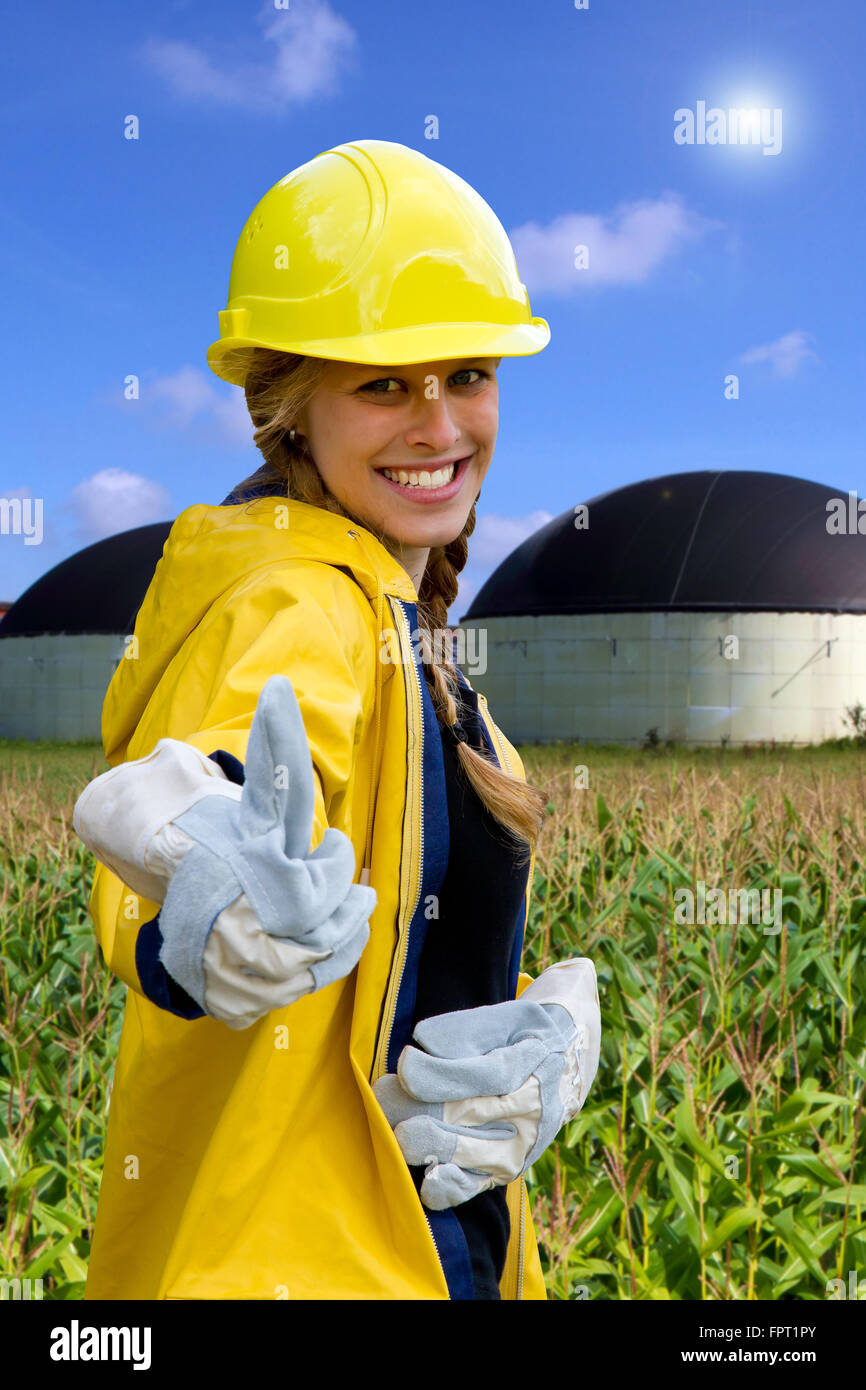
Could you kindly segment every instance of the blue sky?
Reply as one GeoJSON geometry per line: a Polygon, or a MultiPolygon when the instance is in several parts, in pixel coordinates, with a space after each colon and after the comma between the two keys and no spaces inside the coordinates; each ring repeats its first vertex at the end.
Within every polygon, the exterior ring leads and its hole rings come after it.
{"type": "Polygon", "coordinates": [[[58,561],[104,535],[175,516],[194,503],[216,502],[257,463],[241,392],[209,372],[204,351],[217,334],[235,242],[252,207],[284,174],[330,146],[360,138],[392,139],[421,150],[467,179],[491,205],[511,238],[533,311],[551,324],[551,342],[541,354],[501,362],[499,436],[452,621],[458,619],[491,569],[536,526],[602,491],[659,474],[709,468],[755,468],[805,477],[864,495],[864,131],[862,83],[866,29],[863,8],[842,0],[767,6],[736,0],[725,5],[557,0],[444,0],[427,6],[398,0],[289,0],[289,8],[235,2],[62,5],[51,2],[6,13],[0,103],[6,170],[0,190],[0,229],[6,269],[2,366],[4,431],[0,498],[42,499],[42,542],[0,533],[0,600],[12,600],[58,561]],[[678,143],[675,112],[708,108],[767,111],[764,144],[678,143]],[[123,399],[127,375],[141,379],[140,400],[123,399]],[[138,116],[140,139],[124,139],[124,118],[138,116]],[[425,140],[425,120],[438,117],[439,139],[425,140]],[[589,247],[588,268],[573,265],[577,245],[589,247]],[[739,378],[739,399],[726,399],[725,379],[739,378]]]}

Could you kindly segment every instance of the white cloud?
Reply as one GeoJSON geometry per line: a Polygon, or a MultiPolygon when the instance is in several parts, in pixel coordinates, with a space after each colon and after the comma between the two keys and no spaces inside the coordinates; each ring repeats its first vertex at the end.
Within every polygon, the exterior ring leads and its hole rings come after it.
{"type": "Polygon", "coordinates": [[[199,414],[210,412],[217,394],[211,383],[200,369],[188,365],[180,368],[172,374],[160,377],[142,387],[142,399],[146,405],[152,398],[165,404],[165,416],[169,422],[179,428],[187,428],[199,414]]]}
{"type": "Polygon", "coordinates": [[[180,40],[150,40],[144,47],[146,59],[162,74],[177,95],[200,102],[269,114],[334,91],[339,73],[357,44],[357,36],[351,25],[324,0],[293,0],[291,9],[275,10],[272,1],[263,6],[257,17],[264,41],[274,47],[264,58],[260,56],[260,41],[208,41],[198,45],[180,40]],[[239,57],[239,47],[255,56],[239,57]]]}
{"type": "Polygon", "coordinates": [[[219,441],[233,446],[251,444],[253,437],[253,428],[242,388],[231,386],[229,395],[222,394],[208,374],[191,365],[184,365],[175,372],[141,384],[141,402],[147,406],[151,400],[158,403],[161,419],[172,428],[186,430],[201,425],[215,427],[219,441]]]}
{"type": "Polygon", "coordinates": [[[458,595],[454,602],[449,610],[449,621],[456,626],[460,616],[467,611],[480,588],[482,584],[464,572],[458,578],[458,595]]]}
{"type": "Polygon", "coordinates": [[[480,569],[491,572],[525,539],[553,519],[552,514],[541,509],[520,517],[505,517],[490,513],[485,513],[478,517],[475,529],[469,540],[468,563],[472,565],[473,571],[480,569]]]}
{"type": "Polygon", "coordinates": [[[814,336],[802,330],[794,330],[767,344],[754,346],[741,354],[740,361],[746,364],[769,362],[773,372],[777,377],[786,378],[792,377],[809,358],[817,359],[817,355],[809,345],[808,340],[814,336]]]}
{"type": "Polygon", "coordinates": [[[115,467],[100,471],[79,483],[71,492],[65,505],[67,511],[76,519],[79,540],[85,544],[140,526],[171,519],[173,515],[171,498],[167,490],[154,480],[115,467]]]}
{"type": "Polygon", "coordinates": [[[609,216],[575,212],[558,215],[546,228],[532,221],[509,233],[521,275],[531,294],[546,290],[565,294],[600,284],[642,284],[667,259],[681,251],[685,245],[724,225],[688,209],[678,195],[667,190],[659,199],[620,204],[609,216]],[[588,247],[588,268],[575,268],[575,247],[588,247]]]}

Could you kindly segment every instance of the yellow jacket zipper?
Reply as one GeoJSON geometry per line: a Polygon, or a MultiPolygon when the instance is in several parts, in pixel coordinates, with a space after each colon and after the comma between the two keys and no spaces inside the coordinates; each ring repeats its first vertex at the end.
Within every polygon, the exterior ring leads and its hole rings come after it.
{"type": "Polygon", "coordinates": [[[403,975],[408,944],[409,927],[420,897],[421,881],[420,871],[423,855],[423,714],[418,670],[412,658],[409,627],[401,601],[397,600],[400,616],[397,628],[400,645],[400,660],[411,667],[415,679],[408,681],[407,700],[409,711],[409,734],[415,733],[415,740],[409,746],[412,762],[408,784],[409,807],[404,824],[418,829],[417,837],[410,835],[406,896],[401,902],[398,923],[397,955],[389,978],[384,1009],[371,1077],[371,1084],[387,1071],[387,1056],[398,994],[403,975]]]}

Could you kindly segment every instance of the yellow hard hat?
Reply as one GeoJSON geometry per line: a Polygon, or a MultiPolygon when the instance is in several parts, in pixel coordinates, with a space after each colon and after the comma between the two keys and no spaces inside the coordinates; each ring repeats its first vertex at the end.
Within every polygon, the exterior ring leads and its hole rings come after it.
{"type": "Polygon", "coordinates": [[[290,172],[265,194],[246,222],[233,257],[227,308],[219,313],[220,337],[207,351],[208,364],[219,377],[243,386],[243,373],[223,365],[228,349],[255,346],[335,360],[394,365],[467,357],[530,355],[543,349],[551,339],[547,321],[533,316],[507,234],[489,205],[465,180],[427,156],[400,143],[371,139],[342,144],[322,153],[290,172]]]}

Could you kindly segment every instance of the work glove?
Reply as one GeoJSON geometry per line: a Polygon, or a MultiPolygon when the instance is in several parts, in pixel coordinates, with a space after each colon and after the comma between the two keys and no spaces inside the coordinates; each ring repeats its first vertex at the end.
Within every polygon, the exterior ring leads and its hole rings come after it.
{"type": "Polygon", "coordinates": [[[497,1185],[507,1184],[524,1173],[553,1140],[560,1128],[582,1108],[597,1072],[600,1050],[601,1022],[595,967],[590,959],[578,958],[550,967],[514,1001],[433,1016],[417,1024],[412,1036],[420,1047],[404,1046],[395,1074],[384,1074],[372,1086],[408,1164],[427,1167],[420,1192],[422,1202],[433,1211],[456,1206],[497,1185]]]}
{"type": "Polygon", "coordinates": [[[219,765],[189,743],[163,737],[148,756],[120,764],[90,782],[75,803],[72,822],[77,833],[98,859],[136,893],[154,902],[163,903],[171,876],[195,841],[175,826],[175,819],[205,796],[222,796],[239,804],[243,788],[229,780],[219,765]]]}
{"type": "Polygon", "coordinates": [[[297,699],[286,676],[271,676],[260,695],[248,740],[243,788],[229,782],[216,764],[188,744],[164,738],[148,757],[118,766],[89,784],[76,804],[73,819],[78,835],[133,890],[163,904],[159,923],[163,941],[159,958],[168,972],[207,1013],[235,1028],[246,1028],[264,1014],[346,976],[358,962],[369,937],[369,918],[378,900],[373,887],[354,883],[355,855],[350,839],[336,828],[328,827],[315,851],[308,853],[313,831],[315,794],[312,760],[297,699]]]}

